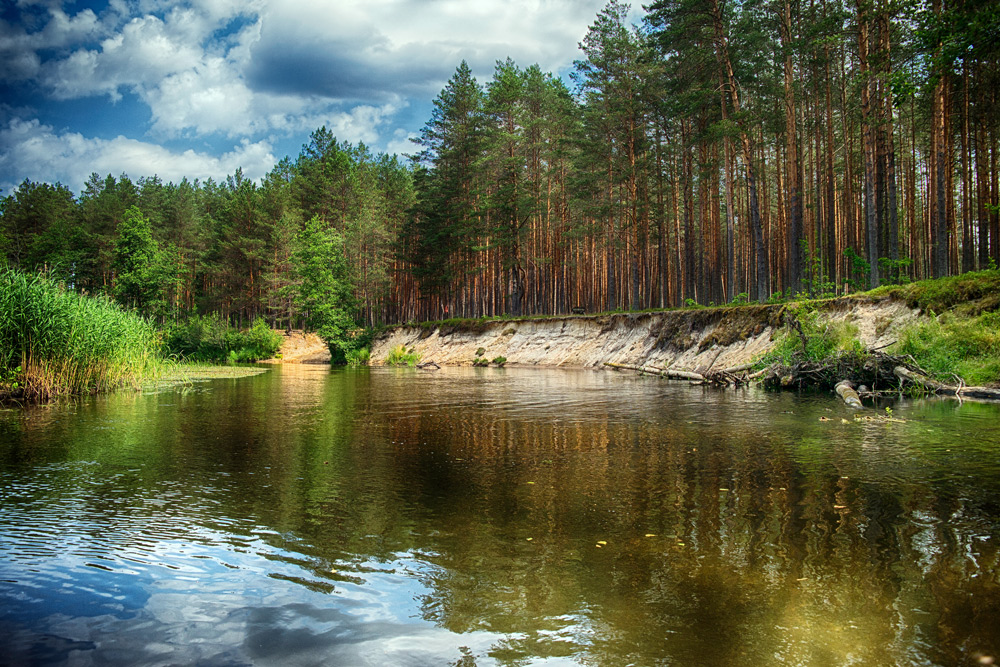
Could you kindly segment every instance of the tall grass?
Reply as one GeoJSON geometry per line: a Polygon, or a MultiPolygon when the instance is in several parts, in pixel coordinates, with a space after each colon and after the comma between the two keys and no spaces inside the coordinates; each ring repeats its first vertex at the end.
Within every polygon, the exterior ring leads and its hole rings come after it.
{"type": "Polygon", "coordinates": [[[952,384],[956,375],[969,385],[1000,385],[1000,310],[968,318],[948,313],[910,326],[905,329],[893,351],[899,354],[911,354],[919,366],[938,379],[952,384]]]}
{"type": "Polygon", "coordinates": [[[388,366],[407,366],[414,367],[420,361],[421,355],[412,350],[408,351],[404,345],[399,345],[391,350],[384,363],[388,366]]]}
{"type": "Polygon", "coordinates": [[[12,269],[0,267],[0,377],[5,378],[8,392],[14,387],[27,399],[44,399],[59,395],[107,391],[125,386],[138,386],[145,377],[156,371],[159,362],[158,337],[153,326],[143,318],[125,310],[105,297],[85,297],[64,289],[51,280],[35,275],[28,275],[12,269]]]}

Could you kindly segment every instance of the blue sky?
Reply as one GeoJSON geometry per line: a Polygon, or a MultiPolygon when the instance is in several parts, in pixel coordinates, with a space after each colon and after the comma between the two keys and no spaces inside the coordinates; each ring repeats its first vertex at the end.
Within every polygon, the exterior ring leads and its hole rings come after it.
{"type": "Polygon", "coordinates": [[[390,153],[413,152],[408,137],[415,136],[429,117],[432,101],[464,58],[482,83],[490,78],[495,61],[511,57],[522,67],[538,63],[542,69],[564,75],[579,56],[578,44],[606,0],[232,0],[109,0],[105,1],[5,0],[0,6],[0,193],[6,195],[24,179],[64,183],[77,194],[90,173],[152,177],[177,182],[183,177],[220,180],[240,167],[249,178],[261,178],[283,155],[296,156],[312,131],[325,124],[338,138],[390,153]]]}

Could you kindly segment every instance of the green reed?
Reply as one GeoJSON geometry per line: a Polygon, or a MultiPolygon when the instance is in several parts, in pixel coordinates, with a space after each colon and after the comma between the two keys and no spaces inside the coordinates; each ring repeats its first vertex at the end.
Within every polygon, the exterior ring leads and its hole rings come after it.
{"type": "Polygon", "coordinates": [[[142,380],[157,371],[160,361],[158,336],[153,326],[143,318],[122,308],[104,296],[92,297],[79,295],[44,277],[26,274],[9,268],[0,268],[0,378],[6,378],[7,387],[0,386],[0,392],[21,394],[27,399],[42,400],[59,395],[100,392],[127,386],[138,387],[142,380]]]}

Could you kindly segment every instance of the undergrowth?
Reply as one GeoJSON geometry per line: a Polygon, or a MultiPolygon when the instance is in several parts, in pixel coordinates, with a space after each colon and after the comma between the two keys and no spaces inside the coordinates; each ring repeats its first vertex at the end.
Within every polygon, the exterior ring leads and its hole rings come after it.
{"type": "Polygon", "coordinates": [[[758,361],[758,366],[762,367],[775,363],[789,366],[802,361],[821,361],[845,354],[856,355],[863,354],[865,350],[864,345],[858,339],[858,328],[852,324],[840,321],[836,322],[824,321],[813,303],[805,302],[789,305],[784,314],[786,329],[779,336],[774,347],[758,361]]]}
{"type": "Polygon", "coordinates": [[[217,315],[192,316],[187,321],[168,326],[164,331],[164,339],[167,353],[187,361],[208,362],[252,362],[273,357],[283,343],[283,337],[272,330],[262,318],[257,318],[247,331],[239,331],[217,315]]]}

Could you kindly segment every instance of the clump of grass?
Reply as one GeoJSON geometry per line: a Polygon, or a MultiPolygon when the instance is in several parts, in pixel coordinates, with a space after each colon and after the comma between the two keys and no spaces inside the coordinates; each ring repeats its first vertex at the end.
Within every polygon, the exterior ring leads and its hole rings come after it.
{"type": "Polygon", "coordinates": [[[410,348],[408,352],[404,345],[399,345],[391,350],[384,363],[390,366],[400,366],[404,365],[414,367],[420,361],[421,355],[410,348]]]}
{"type": "Polygon", "coordinates": [[[759,360],[758,365],[765,366],[776,362],[788,367],[799,361],[822,362],[844,354],[862,354],[866,351],[858,338],[858,329],[855,325],[844,322],[822,321],[814,302],[804,302],[788,306],[784,316],[786,327],[771,350],[759,360]]]}
{"type": "Polygon", "coordinates": [[[365,366],[369,364],[370,360],[370,349],[366,347],[356,349],[347,351],[345,356],[347,365],[353,367],[365,366]]]}
{"type": "Polygon", "coordinates": [[[499,367],[503,367],[507,361],[506,357],[502,356],[498,356],[493,359],[491,363],[492,363],[499,367]]]}
{"type": "Polygon", "coordinates": [[[160,363],[159,340],[154,327],[145,319],[121,307],[105,297],[85,297],[70,291],[49,279],[0,267],[0,377],[5,378],[6,386],[0,388],[8,393],[14,392],[30,400],[43,400],[59,395],[108,391],[125,386],[138,387],[144,379],[156,373],[160,363]]]}
{"type": "Polygon", "coordinates": [[[239,331],[217,315],[192,316],[187,321],[168,327],[164,335],[167,352],[188,361],[207,362],[251,362],[274,357],[283,342],[282,335],[272,330],[262,318],[256,318],[250,328],[245,331],[239,331]]]}
{"type": "Polygon", "coordinates": [[[955,374],[968,385],[987,385],[1000,383],[1000,312],[991,312],[969,318],[958,317],[949,313],[909,326],[901,332],[900,339],[892,351],[902,355],[912,355],[919,366],[940,380],[953,384],[955,374]]]}

